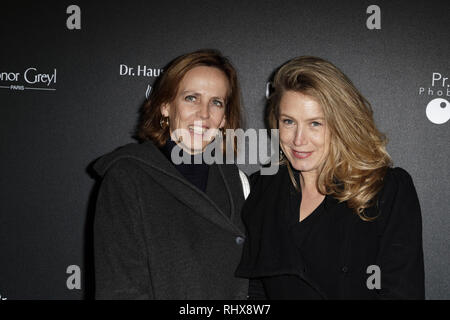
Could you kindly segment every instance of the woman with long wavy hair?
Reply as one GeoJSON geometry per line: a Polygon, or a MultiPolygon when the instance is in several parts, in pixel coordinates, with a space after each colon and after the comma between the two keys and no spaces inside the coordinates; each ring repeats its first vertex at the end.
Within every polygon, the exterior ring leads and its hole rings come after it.
{"type": "Polygon", "coordinates": [[[316,57],[302,56],[287,62],[275,74],[272,85],[273,91],[269,98],[267,120],[271,129],[279,129],[280,149],[280,167],[276,175],[262,175],[258,172],[251,176],[252,190],[243,208],[242,216],[248,232],[242,258],[236,274],[250,279],[250,298],[289,299],[370,299],[389,298],[424,299],[424,275],[421,216],[420,206],[412,179],[404,169],[392,167],[392,161],[386,150],[386,138],[375,126],[370,104],[340,70],[329,62],[316,57]]]}

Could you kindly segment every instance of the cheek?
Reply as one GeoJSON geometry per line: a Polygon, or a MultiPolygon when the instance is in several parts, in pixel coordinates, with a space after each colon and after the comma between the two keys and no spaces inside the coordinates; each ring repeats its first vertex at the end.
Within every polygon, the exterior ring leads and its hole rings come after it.
{"type": "Polygon", "coordinates": [[[321,157],[326,157],[329,151],[329,137],[328,137],[326,132],[321,132],[320,134],[318,133],[313,135],[310,140],[315,147],[319,150],[320,150],[320,153],[319,153],[321,157]]]}
{"type": "Polygon", "coordinates": [[[283,127],[280,127],[279,131],[279,135],[280,141],[286,141],[284,142],[290,141],[293,135],[291,131],[293,131],[283,127]]]}
{"type": "Polygon", "coordinates": [[[187,121],[191,118],[191,113],[192,113],[188,107],[182,103],[175,105],[175,108],[172,108],[171,111],[173,110],[172,115],[173,122],[176,128],[177,128],[183,123],[187,121]]]}
{"type": "Polygon", "coordinates": [[[218,127],[221,123],[225,116],[225,111],[222,107],[221,109],[215,108],[215,111],[214,109],[210,112],[211,116],[211,120],[213,121],[214,125],[218,127]]]}
{"type": "Polygon", "coordinates": [[[318,148],[324,148],[326,145],[326,137],[324,132],[314,132],[310,134],[310,141],[318,148]]]}
{"type": "Polygon", "coordinates": [[[293,141],[295,137],[295,133],[294,130],[290,130],[286,128],[280,127],[279,132],[279,136],[280,144],[284,147],[288,147],[293,141]]]}

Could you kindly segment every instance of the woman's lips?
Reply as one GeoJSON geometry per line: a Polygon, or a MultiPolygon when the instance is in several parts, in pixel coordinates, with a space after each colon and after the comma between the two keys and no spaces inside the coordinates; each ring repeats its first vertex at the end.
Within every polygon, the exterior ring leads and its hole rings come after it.
{"type": "Polygon", "coordinates": [[[299,152],[292,150],[292,153],[295,158],[301,159],[305,159],[309,157],[312,153],[313,152],[299,152]]]}
{"type": "Polygon", "coordinates": [[[208,129],[207,127],[191,126],[189,126],[189,130],[190,132],[198,135],[202,135],[205,134],[208,129]]]}

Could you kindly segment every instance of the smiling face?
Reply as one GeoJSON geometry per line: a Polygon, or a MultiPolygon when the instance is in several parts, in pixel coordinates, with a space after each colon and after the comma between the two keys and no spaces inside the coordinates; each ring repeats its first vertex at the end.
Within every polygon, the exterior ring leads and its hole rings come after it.
{"type": "Polygon", "coordinates": [[[315,98],[295,91],[285,91],[282,95],[279,107],[279,123],[280,145],[287,158],[294,168],[304,173],[318,174],[318,169],[324,161],[328,154],[330,137],[329,131],[326,125],[322,108],[315,98]]]}
{"type": "Polygon", "coordinates": [[[171,138],[175,141],[180,141],[181,146],[186,150],[192,153],[201,152],[212,140],[217,133],[217,130],[225,126],[225,108],[227,94],[229,90],[229,82],[225,74],[217,68],[205,66],[197,66],[188,71],[183,78],[179,85],[178,91],[173,101],[161,106],[161,112],[164,117],[169,117],[171,138]]]}

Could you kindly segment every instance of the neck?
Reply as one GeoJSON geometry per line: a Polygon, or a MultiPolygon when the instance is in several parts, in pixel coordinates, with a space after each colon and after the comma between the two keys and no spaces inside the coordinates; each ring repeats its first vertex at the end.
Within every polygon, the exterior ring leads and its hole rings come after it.
{"type": "Polygon", "coordinates": [[[172,151],[175,146],[179,146],[182,150],[182,154],[183,160],[186,155],[189,159],[190,157],[190,161],[191,162],[187,163],[182,162],[180,165],[190,165],[188,164],[197,165],[203,165],[205,164],[203,156],[201,152],[195,153],[191,153],[186,150],[187,149],[182,148],[182,145],[177,143],[169,137],[169,138],[164,145],[160,148],[161,150],[169,161],[173,163],[172,155],[172,151]]]}
{"type": "Polygon", "coordinates": [[[186,145],[183,143],[182,138],[176,138],[172,132],[169,139],[176,143],[179,147],[183,149],[183,151],[191,155],[195,155],[203,152],[206,146],[201,149],[196,149],[190,148],[186,145]]]}
{"type": "Polygon", "coordinates": [[[317,180],[318,174],[314,171],[312,172],[300,172],[300,184],[302,192],[302,193],[315,194],[319,194],[319,191],[317,187],[317,180]]]}

